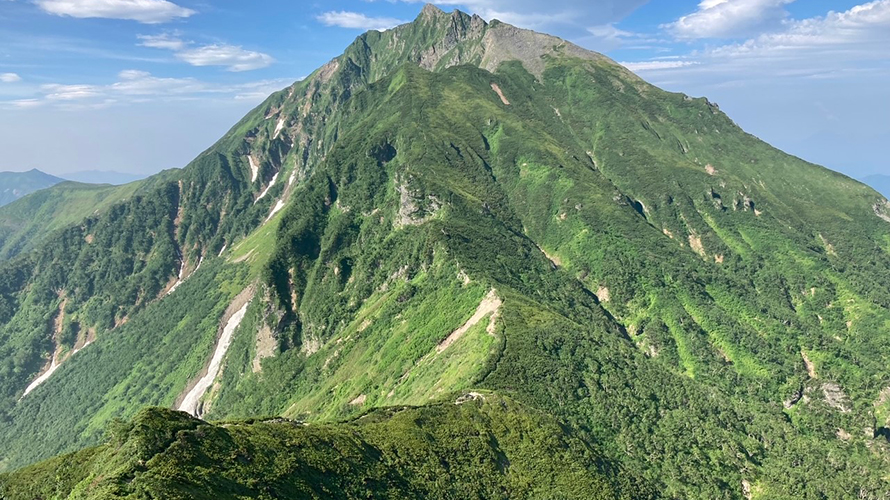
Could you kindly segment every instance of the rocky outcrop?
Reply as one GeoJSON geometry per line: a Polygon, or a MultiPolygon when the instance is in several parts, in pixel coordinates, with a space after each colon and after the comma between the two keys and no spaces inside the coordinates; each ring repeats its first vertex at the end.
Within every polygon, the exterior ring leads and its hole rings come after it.
{"type": "Polygon", "coordinates": [[[874,204],[873,207],[874,212],[878,217],[887,222],[890,222],[890,201],[885,199],[874,204]]]}
{"type": "Polygon", "coordinates": [[[419,190],[412,188],[407,181],[402,182],[398,182],[396,188],[399,194],[399,206],[394,223],[395,228],[413,225],[419,225],[431,219],[441,209],[442,205],[440,201],[433,195],[426,195],[419,190]]]}

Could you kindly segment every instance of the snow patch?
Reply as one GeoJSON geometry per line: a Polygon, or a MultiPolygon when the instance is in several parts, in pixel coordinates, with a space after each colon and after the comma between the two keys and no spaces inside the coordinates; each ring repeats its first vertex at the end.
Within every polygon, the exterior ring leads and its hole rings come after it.
{"type": "Polygon", "coordinates": [[[276,173],[272,178],[269,184],[259,196],[255,201],[254,204],[255,204],[265,197],[268,193],[270,189],[274,186],[276,182],[278,177],[278,173],[276,173]]]}
{"type": "Polygon", "coordinates": [[[284,201],[279,199],[267,218],[265,222],[267,222],[273,218],[277,213],[283,209],[285,205],[284,201]]]}
{"type": "Polygon", "coordinates": [[[199,262],[194,271],[188,276],[184,278],[185,263],[182,259],[181,264],[177,282],[168,290],[165,296],[172,294],[175,290],[198,271],[203,263],[204,257],[202,256],[199,260],[199,262]]]}
{"type": "Polygon", "coordinates": [[[200,401],[201,398],[211,386],[219,373],[223,359],[232,341],[234,333],[246,314],[250,301],[248,301],[230,317],[216,346],[208,368],[206,373],[189,392],[183,400],[178,409],[193,415],[198,416],[200,401]]]}
{"type": "Polygon", "coordinates": [[[251,172],[251,182],[255,182],[258,176],[259,166],[251,155],[247,156],[251,172]]]}
{"type": "Polygon", "coordinates": [[[279,135],[282,130],[283,130],[285,123],[285,117],[281,116],[278,121],[273,135],[273,139],[276,139],[279,135]]]}
{"type": "MultiPolygon", "coordinates": [[[[57,369],[61,366],[61,362],[56,360],[58,356],[54,355],[49,369],[29,384],[26,388],[22,396],[22,399],[37,387],[49,379],[57,369]]],[[[73,349],[69,356],[73,356],[85,348],[93,342],[89,341],[84,344],[80,349],[73,349]]]]}
{"type": "Polygon", "coordinates": [[[181,260],[181,263],[177,281],[174,284],[166,293],[165,296],[168,296],[174,292],[183,282],[183,276],[184,272],[185,264],[184,260],[181,260]]]}

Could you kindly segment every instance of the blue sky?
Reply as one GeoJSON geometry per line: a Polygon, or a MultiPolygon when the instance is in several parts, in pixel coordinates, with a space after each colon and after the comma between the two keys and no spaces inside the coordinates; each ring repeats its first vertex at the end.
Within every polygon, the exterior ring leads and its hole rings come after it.
{"type": "MultiPolygon", "coordinates": [[[[186,164],[270,93],[306,75],[338,54],[358,35],[369,29],[384,29],[415,18],[423,3],[403,0],[340,0],[320,2],[300,0],[0,0],[0,170],[40,169],[55,174],[92,169],[147,173],[186,164]]],[[[559,36],[612,57],[651,82],[669,90],[709,97],[748,131],[793,154],[856,177],[877,173],[889,174],[890,114],[890,1],[775,0],[447,0],[436,4],[447,11],[455,8],[559,36]]]]}

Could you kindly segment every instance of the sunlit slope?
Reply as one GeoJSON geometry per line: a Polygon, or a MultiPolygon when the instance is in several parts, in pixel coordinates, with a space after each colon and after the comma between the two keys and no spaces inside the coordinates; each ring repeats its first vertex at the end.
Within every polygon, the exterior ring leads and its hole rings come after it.
{"type": "Polygon", "coordinates": [[[39,191],[0,208],[0,259],[6,260],[34,249],[51,234],[58,230],[80,222],[90,216],[103,211],[114,204],[122,201],[139,191],[143,184],[138,182],[123,186],[95,185],[67,182],[63,182],[39,191]]]}
{"type": "Polygon", "coordinates": [[[181,413],[155,409],[144,410],[131,422],[111,425],[107,444],[30,467],[9,475],[0,475],[0,495],[7,499],[60,498],[125,498],[206,499],[269,498],[554,498],[601,499],[644,498],[648,495],[597,458],[596,452],[549,417],[502,397],[473,393],[452,402],[419,408],[403,407],[371,412],[359,419],[339,424],[305,425],[298,422],[272,418],[233,421],[211,425],[181,413]]]}

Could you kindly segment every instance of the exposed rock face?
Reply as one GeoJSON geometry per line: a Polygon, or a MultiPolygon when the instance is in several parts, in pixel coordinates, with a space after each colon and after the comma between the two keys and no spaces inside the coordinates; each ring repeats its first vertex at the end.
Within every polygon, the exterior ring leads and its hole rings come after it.
{"type": "Polygon", "coordinates": [[[435,7],[427,5],[421,13],[421,18],[439,23],[446,18],[450,18],[446,34],[441,40],[421,53],[417,61],[419,65],[425,69],[431,70],[437,67],[444,58],[449,57],[445,65],[451,66],[469,63],[474,58],[478,56],[478,52],[464,53],[460,52],[450,53],[457,45],[467,40],[481,39],[488,24],[478,15],[468,16],[462,13],[447,14],[435,7]]]}
{"type": "Polygon", "coordinates": [[[876,203],[873,207],[875,214],[880,218],[890,223],[890,201],[885,199],[876,203]]]}
{"type": "Polygon", "coordinates": [[[812,362],[804,351],[801,351],[801,355],[807,371],[809,377],[814,379],[819,377],[818,376],[815,368],[815,364],[812,362]]]}
{"type": "Polygon", "coordinates": [[[611,299],[609,288],[601,285],[597,290],[595,294],[600,302],[609,302],[611,299]]]}
{"type": "Polygon", "coordinates": [[[436,350],[437,354],[442,352],[464,335],[471,328],[477,324],[486,316],[490,315],[489,323],[485,329],[489,335],[495,335],[495,326],[500,308],[503,302],[497,295],[496,289],[492,289],[481,302],[471,318],[463,325],[453,332],[437,346],[436,350]]]}
{"type": "Polygon", "coordinates": [[[822,390],[827,404],[843,413],[847,413],[851,411],[849,398],[843,391],[839,385],[833,382],[825,382],[822,386],[822,390]]]}
{"type": "MultiPolygon", "coordinates": [[[[545,56],[559,53],[568,56],[591,60],[609,60],[605,56],[582,48],[557,37],[515,27],[499,21],[486,22],[477,15],[470,15],[457,11],[449,14],[431,5],[426,5],[418,18],[419,24],[429,27],[447,25],[445,35],[434,44],[414,54],[413,58],[419,66],[429,70],[465,64],[474,64],[493,73],[502,62],[519,60],[530,73],[540,78],[545,70],[545,56]],[[467,41],[476,43],[467,45],[467,41]]],[[[391,30],[393,38],[392,45],[398,46],[414,25],[403,25],[391,30]]],[[[635,80],[635,76],[628,72],[628,76],[635,80]]]]}
{"type": "Polygon", "coordinates": [[[494,72],[502,62],[513,60],[520,61],[529,72],[538,77],[544,74],[545,64],[544,56],[558,52],[573,57],[592,60],[607,60],[605,56],[582,48],[556,37],[519,28],[499,22],[492,22],[484,37],[482,43],[484,50],[481,68],[494,72]]]}
{"type": "Polygon", "coordinates": [[[416,189],[412,189],[408,182],[401,182],[397,184],[396,188],[399,193],[399,208],[394,223],[395,227],[402,227],[412,225],[419,225],[431,219],[442,206],[438,199],[430,195],[425,195],[416,189]]]}

